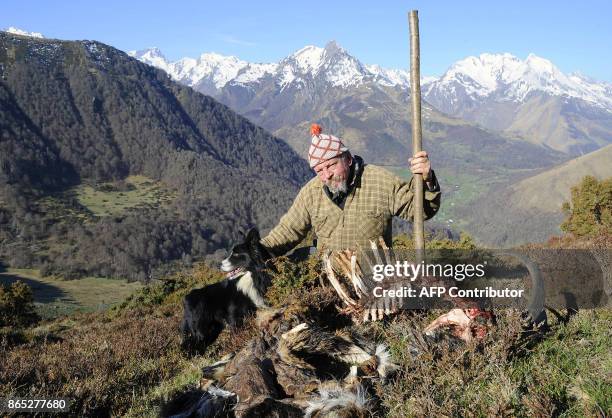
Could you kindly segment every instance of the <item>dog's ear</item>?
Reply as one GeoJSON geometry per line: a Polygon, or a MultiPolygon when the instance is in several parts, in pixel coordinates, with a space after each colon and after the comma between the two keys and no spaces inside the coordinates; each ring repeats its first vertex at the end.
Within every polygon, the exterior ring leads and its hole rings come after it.
{"type": "Polygon", "coordinates": [[[266,261],[272,258],[272,257],[266,248],[261,244],[260,239],[261,241],[260,235],[258,229],[254,227],[249,230],[246,241],[251,249],[251,254],[256,262],[256,263],[260,265],[264,265],[266,261]]]}
{"type": "Polygon", "coordinates": [[[260,236],[259,232],[257,228],[253,227],[254,228],[249,229],[247,233],[245,241],[251,243],[259,242],[260,240],[260,236]]]}

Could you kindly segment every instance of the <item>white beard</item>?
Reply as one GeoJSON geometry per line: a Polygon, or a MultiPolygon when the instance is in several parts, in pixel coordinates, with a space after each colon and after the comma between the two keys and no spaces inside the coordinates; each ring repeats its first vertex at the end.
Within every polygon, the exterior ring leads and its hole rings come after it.
{"type": "Polygon", "coordinates": [[[347,193],[348,189],[347,181],[345,179],[344,181],[337,183],[336,182],[336,186],[333,186],[330,181],[330,185],[327,186],[330,192],[334,195],[335,195],[341,192],[343,193],[347,193]]]}

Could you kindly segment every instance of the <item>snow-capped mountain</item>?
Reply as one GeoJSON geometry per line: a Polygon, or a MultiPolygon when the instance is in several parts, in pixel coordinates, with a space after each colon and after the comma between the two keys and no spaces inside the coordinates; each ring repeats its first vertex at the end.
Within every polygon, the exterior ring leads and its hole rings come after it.
{"type": "Polygon", "coordinates": [[[374,81],[385,86],[409,87],[409,71],[384,69],[376,65],[369,66],[363,64],[332,40],[323,48],[315,46],[306,46],[277,63],[250,63],[233,56],[225,56],[214,53],[205,53],[196,59],[186,57],[174,62],[168,61],[157,47],[144,50],[127,52],[128,54],[146,63],[164,70],[174,79],[192,87],[207,85],[205,93],[211,94],[210,88],[219,89],[230,83],[246,85],[259,82],[263,79],[270,76],[275,78],[281,90],[293,85],[299,88],[310,80],[317,79],[335,87],[345,87],[359,85],[365,82],[374,81]]]}
{"type": "Polygon", "coordinates": [[[463,97],[478,100],[486,98],[519,102],[524,102],[531,93],[540,92],[555,96],[562,96],[580,99],[612,111],[612,86],[596,82],[580,75],[565,75],[550,61],[530,53],[524,61],[508,53],[500,54],[484,54],[478,57],[470,56],[453,64],[441,78],[427,84],[424,90],[424,97],[434,96],[434,101],[446,101],[445,107],[453,108],[453,103],[459,103],[463,97]]]}
{"type": "Polygon", "coordinates": [[[150,65],[154,66],[163,70],[170,74],[171,68],[170,64],[159,48],[155,47],[137,51],[129,51],[127,54],[137,59],[150,65]]]}
{"type": "MultiPolygon", "coordinates": [[[[423,97],[444,111],[455,115],[457,106],[463,106],[466,99],[476,100],[489,99],[500,101],[524,102],[531,94],[539,92],[554,96],[576,98],[608,110],[612,111],[612,85],[596,81],[580,74],[564,74],[550,61],[532,54],[522,60],[508,53],[500,54],[484,53],[477,57],[471,56],[454,63],[440,78],[428,76],[422,78],[423,97]]],[[[394,86],[409,87],[410,74],[408,70],[383,68],[378,65],[365,65],[333,41],[324,47],[306,46],[277,63],[250,63],[233,56],[226,56],[215,53],[204,53],[198,59],[186,57],[174,62],[168,61],[157,47],[139,51],[129,51],[130,55],[144,62],[162,69],[174,79],[190,86],[209,84],[216,89],[220,89],[230,82],[244,84],[255,83],[268,76],[277,78],[279,88],[284,89],[293,83],[300,85],[310,78],[319,78],[336,87],[356,86],[372,80],[383,86],[394,86]]]]}
{"type": "Polygon", "coordinates": [[[27,36],[37,38],[44,38],[44,37],[41,33],[35,32],[29,32],[12,26],[1,30],[6,32],[14,34],[23,36],[27,36]]]}
{"type": "Polygon", "coordinates": [[[595,81],[579,74],[564,74],[550,61],[532,54],[522,60],[510,54],[483,54],[478,57],[468,57],[452,65],[443,76],[423,86],[423,98],[445,113],[481,124],[486,127],[573,155],[581,155],[612,142],[612,85],[595,81]]]}
{"type": "Polygon", "coordinates": [[[278,70],[280,88],[283,89],[292,84],[301,86],[309,79],[318,79],[334,87],[346,87],[360,84],[373,76],[363,64],[349,54],[336,43],[332,41],[323,48],[308,45],[280,62],[278,70]]]}
{"type": "MultiPolygon", "coordinates": [[[[423,99],[437,109],[447,114],[480,124],[487,128],[574,155],[579,155],[593,150],[612,142],[612,85],[595,81],[581,74],[564,74],[550,61],[532,54],[522,60],[508,53],[500,54],[482,54],[477,57],[468,57],[455,63],[440,77],[424,77],[421,81],[423,99]]],[[[210,53],[202,54],[198,59],[186,58],[170,63],[157,48],[129,52],[132,56],[166,71],[172,78],[201,92],[212,96],[272,131],[281,134],[284,126],[311,114],[317,106],[327,103],[326,92],[342,88],[343,103],[353,102],[352,96],[358,95],[361,88],[397,88],[405,92],[409,92],[409,71],[400,69],[386,69],[376,65],[365,65],[332,40],[324,47],[306,46],[278,62],[265,64],[245,62],[236,57],[210,53]]],[[[359,106],[374,112],[386,104],[378,99],[390,92],[382,91],[368,99],[361,98],[359,106]]]]}
{"type": "Polygon", "coordinates": [[[160,68],[169,74],[173,79],[207,94],[213,95],[231,81],[245,83],[256,81],[268,74],[276,72],[277,64],[269,64],[249,63],[232,56],[225,56],[215,53],[204,53],[197,58],[186,57],[174,62],[169,62],[158,48],[153,48],[137,51],[129,51],[128,54],[147,64],[160,68]]]}

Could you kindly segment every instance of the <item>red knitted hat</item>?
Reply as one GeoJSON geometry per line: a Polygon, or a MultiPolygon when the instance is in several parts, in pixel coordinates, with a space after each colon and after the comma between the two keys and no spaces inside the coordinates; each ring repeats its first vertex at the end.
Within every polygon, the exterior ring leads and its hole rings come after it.
{"type": "Polygon", "coordinates": [[[320,163],[340,155],[343,153],[348,151],[348,149],[343,143],[341,139],[332,135],[322,134],[322,130],[321,126],[317,124],[313,124],[310,129],[310,132],[312,136],[308,156],[310,167],[313,168],[320,163]]]}

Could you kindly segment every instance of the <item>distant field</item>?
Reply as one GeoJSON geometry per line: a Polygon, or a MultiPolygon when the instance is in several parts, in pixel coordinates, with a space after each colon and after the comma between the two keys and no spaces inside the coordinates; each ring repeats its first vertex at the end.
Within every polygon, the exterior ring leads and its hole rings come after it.
{"type": "MultiPolygon", "coordinates": [[[[457,231],[465,230],[469,220],[460,215],[460,210],[475,205],[495,192],[496,188],[500,188],[509,184],[516,179],[537,171],[535,170],[508,170],[500,168],[497,173],[491,173],[483,174],[442,167],[436,167],[435,172],[442,189],[442,205],[435,217],[435,221],[457,231]]],[[[385,168],[403,178],[409,179],[412,175],[407,167],[400,167],[386,166],[385,168]]]]}
{"type": "MultiPolygon", "coordinates": [[[[442,168],[435,168],[436,175],[441,186],[443,194],[442,205],[439,211],[436,215],[436,221],[455,227],[461,226],[462,222],[458,219],[455,211],[456,207],[463,206],[472,203],[485,196],[492,184],[507,181],[501,176],[485,179],[481,176],[469,173],[460,173],[453,170],[442,168]]],[[[404,167],[385,167],[397,175],[408,180],[411,176],[409,169],[404,167]]]]}
{"type": "Polygon", "coordinates": [[[123,189],[116,183],[105,183],[97,185],[95,188],[89,185],[80,185],[71,190],[81,205],[85,207],[95,215],[100,217],[120,214],[131,208],[150,206],[156,207],[170,202],[174,195],[169,191],[160,183],[146,177],[137,175],[139,176],[130,176],[125,179],[123,183],[123,189]]]}
{"type": "Polygon", "coordinates": [[[38,270],[26,269],[8,269],[0,273],[0,283],[7,285],[17,280],[21,280],[32,288],[34,294],[35,304],[38,312],[45,320],[71,314],[75,312],[86,312],[105,309],[112,305],[120,302],[137,290],[144,286],[138,282],[128,283],[124,280],[88,277],[76,280],[63,280],[47,277],[41,278],[38,270]]]}
{"type": "Polygon", "coordinates": [[[57,220],[63,219],[69,222],[78,221],[87,221],[92,215],[98,217],[120,215],[133,208],[160,207],[169,204],[175,197],[175,193],[159,182],[144,176],[134,175],[120,181],[103,183],[93,185],[87,184],[80,184],[58,194],[45,196],[37,202],[40,210],[52,219],[57,220]],[[81,207],[69,204],[70,200],[76,200],[81,207]]]}

